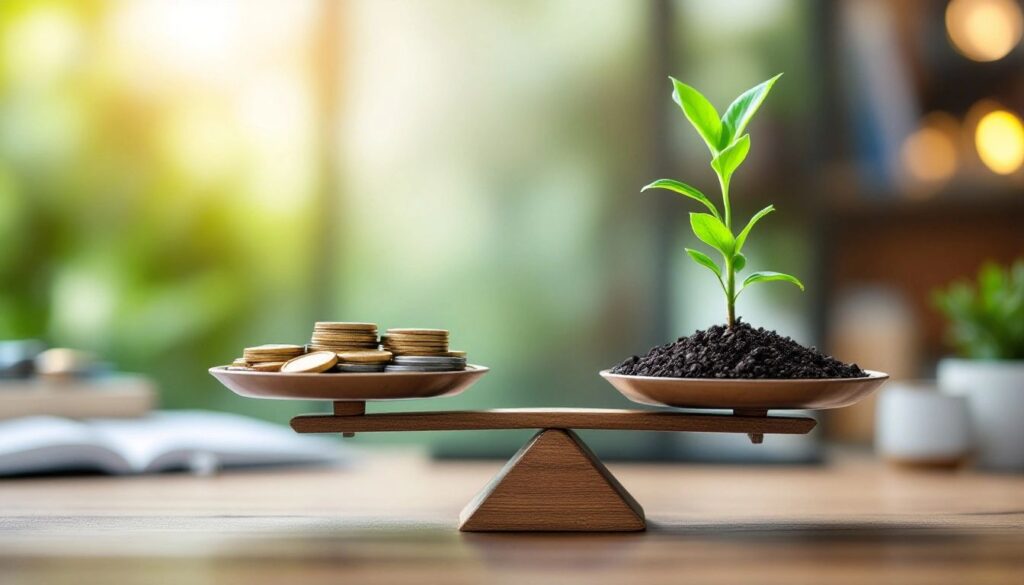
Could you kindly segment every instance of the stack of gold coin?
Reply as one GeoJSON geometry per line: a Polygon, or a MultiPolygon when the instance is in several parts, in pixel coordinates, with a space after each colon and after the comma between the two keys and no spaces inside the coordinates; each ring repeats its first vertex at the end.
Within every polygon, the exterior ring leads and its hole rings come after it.
{"type": "Polygon", "coordinates": [[[383,350],[362,350],[358,351],[337,352],[338,362],[336,367],[337,371],[344,372],[379,372],[383,371],[392,358],[393,353],[383,350]]]}
{"type": "Polygon", "coordinates": [[[244,348],[243,357],[234,360],[232,365],[236,367],[246,367],[252,370],[278,372],[282,365],[286,362],[305,353],[305,348],[299,345],[285,344],[269,344],[244,348]]]}
{"type": "Polygon", "coordinates": [[[447,330],[431,329],[390,328],[382,338],[384,348],[397,356],[445,356],[449,354],[448,344],[449,334],[447,330]]]}
{"type": "Polygon", "coordinates": [[[336,322],[316,322],[309,347],[310,351],[333,351],[337,353],[342,352],[364,350],[374,350],[378,348],[379,342],[376,324],[368,323],[336,322]]]}

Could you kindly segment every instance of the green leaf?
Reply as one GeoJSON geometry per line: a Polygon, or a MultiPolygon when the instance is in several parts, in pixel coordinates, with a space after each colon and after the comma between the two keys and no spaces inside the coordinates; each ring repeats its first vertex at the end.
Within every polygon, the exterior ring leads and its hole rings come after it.
{"type": "Polygon", "coordinates": [[[714,106],[698,91],[690,86],[670,77],[674,88],[672,98],[682,109],[687,118],[704,140],[713,155],[717,154],[722,132],[722,123],[714,106]]]}
{"type": "Polygon", "coordinates": [[[737,252],[733,258],[733,270],[736,272],[741,272],[746,265],[746,257],[741,253],[737,252]]]}
{"type": "Polygon", "coordinates": [[[654,188],[666,189],[691,198],[705,205],[712,213],[716,217],[720,217],[717,209],[707,196],[697,189],[684,183],[669,179],[659,179],[643,187],[641,192],[654,188]]]}
{"type": "Polygon", "coordinates": [[[781,73],[768,80],[748,90],[739,96],[728,108],[722,118],[722,130],[719,147],[723,149],[733,142],[736,136],[742,134],[746,127],[765,99],[774,84],[782,75],[781,73]]]}
{"type": "Polygon", "coordinates": [[[745,159],[749,151],[750,145],[750,140],[749,135],[745,135],[730,145],[715,156],[711,163],[712,168],[722,177],[727,181],[745,159]]]}
{"type": "Polygon", "coordinates": [[[692,260],[699,264],[708,268],[721,280],[722,275],[720,267],[708,256],[696,250],[685,248],[685,250],[692,260]]]}
{"type": "Polygon", "coordinates": [[[719,251],[727,258],[733,256],[735,247],[735,240],[730,230],[724,225],[720,219],[709,214],[703,213],[690,213],[691,228],[699,239],[719,251]]]}
{"type": "Polygon", "coordinates": [[[744,280],[743,285],[744,288],[751,284],[758,282],[783,281],[792,283],[804,291],[804,286],[800,280],[793,276],[783,273],[767,271],[760,271],[751,274],[744,280]]]}
{"type": "Polygon", "coordinates": [[[774,205],[769,205],[758,212],[753,216],[751,218],[736,238],[736,250],[740,251],[744,245],[745,241],[754,225],[762,218],[766,215],[774,211],[774,205]]]}

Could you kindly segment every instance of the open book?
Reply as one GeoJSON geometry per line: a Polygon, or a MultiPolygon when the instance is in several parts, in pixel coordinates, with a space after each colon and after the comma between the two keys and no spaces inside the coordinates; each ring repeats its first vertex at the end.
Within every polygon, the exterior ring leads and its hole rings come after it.
{"type": "Polygon", "coordinates": [[[47,416],[34,416],[0,422],[0,476],[71,471],[98,471],[113,474],[134,474],[176,470],[187,470],[204,475],[223,467],[268,465],[345,463],[351,459],[351,450],[328,438],[297,435],[286,427],[231,414],[197,411],[162,411],[141,418],[76,420],[47,416]]]}

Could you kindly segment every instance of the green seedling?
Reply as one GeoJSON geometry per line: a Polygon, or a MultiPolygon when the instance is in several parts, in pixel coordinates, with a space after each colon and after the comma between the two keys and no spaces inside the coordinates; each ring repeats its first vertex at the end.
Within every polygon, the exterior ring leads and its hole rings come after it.
{"type": "Polygon", "coordinates": [[[693,261],[711,271],[716,277],[726,297],[728,327],[735,325],[735,303],[739,295],[750,285],[761,282],[780,281],[790,282],[803,290],[804,286],[796,277],[778,272],[760,271],[749,274],[738,289],[735,276],[745,268],[746,258],[742,251],[752,229],[757,222],[775,209],[771,204],[754,214],[737,235],[732,231],[732,212],[729,189],[732,176],[746,158],[750,148],[750,136],[743,132],[782,73],[742,93],[728,108],[723,116],[719,116],[714,106],[696,89],[670,77],[674,88],[672,96],[687,118],[703,139],[711,153],[711,166],[718,178],[721,189],[722,211],[697,188],[675,180],[659,179],[643,187],[642,191],[655,188],[669,190],[697,201],[706,207],[708,212],[690,212],[691,228],[698,239],[718,251],[722,258],[721,266],[707,255],[697,250],[686,248],[686,252],[693,261]]]}

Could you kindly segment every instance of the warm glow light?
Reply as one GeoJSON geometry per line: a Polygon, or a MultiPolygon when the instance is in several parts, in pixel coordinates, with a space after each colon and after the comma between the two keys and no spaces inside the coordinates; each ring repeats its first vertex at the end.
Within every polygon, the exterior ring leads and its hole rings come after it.
{"type": "Polygon", "coordinates": [[[1012,0],[952,0],[947,6],[945,17],[947,32],[954,47],[961,53],[972,60],[985,62],[998,60],[1006,56],[1021,40],[1024,19],[1018,4],[1012,0]]]}
{"type": "Polygon", "coordinates": [[[975,134],[975,143],[979,156],[985,165],[996,173],[1005,175],[1010,174],[1019,169],[1024,161],[1024,126],[1016,115],[1004,110],[997,110],[984,115],[978,124],[975,134]]]}
{"type": "Polygon", "coordinates": [[[126,58],[137,62],[136,73],[165,76],[169,72],[187,76],[221,80],[232,83],[224,78],[232,73],[242,54],[240,25],[244,20],[244,6],[237,0],[184,0],[177,2],[158,0],[139,0],[125,4],[113,14],[114,39],[126,51],[126,58]]]}
{"type": "Polygon", "coordinates": [[[957,122],[947,113],[932,113],[924,119],[920,128],[905,139],[901,149],[901,158],[908,175],[919,182],[934,183],[944,182],[951,178],[957,169],[957,152],[955,140],[957,122]]]}
{"type": "Polygon", "coordinates": [[[82,32],[74,14],[65,7],[55,6],[46,6],[29,12],[13,22],[2,38],[2,54],[7,75],[15,82],[30,85],[45,84],[74,65],[80,50],[82,32]]]}

